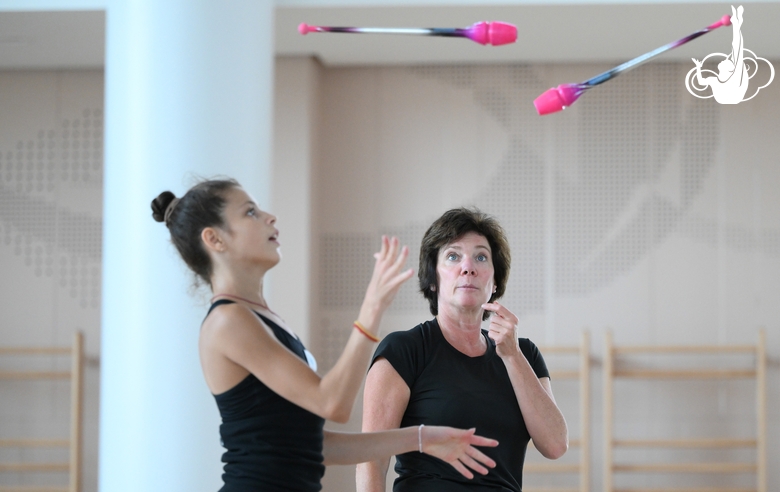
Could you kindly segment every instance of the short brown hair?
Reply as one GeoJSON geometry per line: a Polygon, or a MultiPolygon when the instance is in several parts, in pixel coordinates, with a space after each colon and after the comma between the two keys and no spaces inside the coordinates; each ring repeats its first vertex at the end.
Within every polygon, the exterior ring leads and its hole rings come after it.
{"type": "MultiPolygon", "coordinates": [[[[488,302],[492,302],[502,297],[505,291],[510,269],[511,258],[509,244],[503,229],[495,218],[475,208],[470,209],[461,207],[447,211],[432,224],[426,232],[421,243],[418,275],[420,291],[429,302],[430,312],[434,315],[438,315],[438,278],[436,269],[440,250],[470,232],[474,232],[486,238],[491,249],[491,255],[494,271],[494,278],[496,290],[491,296],[488,302]],[[435,285],[435,290],[430,289],[435,285]]],[[[483,320],[488,318],[490,312],[484,311],[483,320]]]]}

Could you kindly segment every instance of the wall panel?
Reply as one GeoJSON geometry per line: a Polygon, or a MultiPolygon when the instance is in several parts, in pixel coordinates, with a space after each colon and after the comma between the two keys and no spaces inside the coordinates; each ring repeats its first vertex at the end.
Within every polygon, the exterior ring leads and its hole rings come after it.
{"type": "MultiPolygon", "coordinates": [[[[320,254],[313,319],[322,329],[312,337],[327,369],[340,351],[370,273],[370,252],[383,232],[399,235],[411,248],[415,268],[421,235],[433,219],[452,206],[476,206],[498,217],[508,231],[514,262],[504,303],[520,317],[520,333],[544,344],[576,344],[582,327],[593,329],[596,356],[606,327],[613,329],[617,344],[708,344],[755,343],[759,326],[767,327],[770,362],[780,357],[780,285],[780,212],[778,194],[780,142],[768,129],[777,128],[780,85],[769,86],[754,99],[734,107],[692,97],[684,86],[687,63],[658,63],[639,68],[589,92],[571,109],[545,117],[537,116],[531,103],[538,94],[562,81],[583,79],[608,67],[601,65],[541,66],[434,66],[325,69],[322,76],[323,111],[319,137],[322,150],[313,221],[319,224],[314,247],[320,254]]],[[[652,404],[661,393],[683,402],[688,391],[682,388],[660,389],[636,381],[636,399],[627,402],[619,428],[637,432],[715,435],[749,412],[738,388],[714,385],[696,390],[717,404],[706,417],[683,405],[667,413],[652,404]]],[[[402,289],[383,326],[383,331],[406,329],[431,316],[412,281],[402,289]]],[[[770,434],[778,436],[777,388],[778,366],[770,364],[770,434]]],[[[327,485],[348,487],[348,472],[336,466],[327,485]]],[[[780,487],[780,477],[773,469],[768,489],[780,487]]],[[[359,429],[359,404],[350,426],[359,429]]],[[[593,486],[601,486],[597,465],[593,486]]],[[[769,456],[780,454],[776,445],[769,456]]],[[[597,422],[592,434],[600,436],[597,422]]]]}
{"type": "MultiPolygon", "coordinates": [[[[103,71],[36,71],[32,72],[0,72],[0,262],[3,321],[0,325],[0,344],[14,346],[56,345],[70,346],[75,329],[84,331],[86,350],[84,418],[84,491],[95,491],[97,486],[97,453],[101,247],[103,143],[103,71]]],[[[68,437],[69,390],[66,382],[44,382],[29,384],[2,382],[0,389],[0,435],[7,437],[25,436],[68,437]]],[[[0,475],[0,485],[27,485],[63,483],[63,476],[53,473],[38,478],[26,474],[4,473],[0,475]]],[[[2,461],[22,459],[63,460],[65,451],[5,449],[2,461]]],[[[67,369],[67,361],[51,356],[42,362],[45,369],[67,369]]],[[[30,357],[4,357],[0,362],[4,368],[14,364],[31,365],[30,357]]]]}

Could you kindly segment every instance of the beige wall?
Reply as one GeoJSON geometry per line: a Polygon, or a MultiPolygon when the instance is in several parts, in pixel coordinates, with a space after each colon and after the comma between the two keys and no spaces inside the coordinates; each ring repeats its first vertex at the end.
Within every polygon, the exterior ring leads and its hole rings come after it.
{"type": "MultiPolygon", "coordinates": [[[[609,67],[605,66],[442,66],[323,69],[320,79],[321,119],[317,135],[321,150],[314,174],[313,267],[313,349],[324,368],[330,367],[344,342],[370,272],[372,254],[382,233],[396,234],[412,247],[414,260],[425,228],[446,209],[471,204],[497,216],[508,230],[513,253],[513,269],[504,303],[520,317],[520,333],[541,344],[575,344],[583,327],[593,332],[593,487],[601,487],[601,355],[605,330],[613,329],[616,344],[755,344],[759,327],[767,328],[770,360],[769,429],[770,491],[780,486],[776,470],[780,432],[777,359],[780,354],[780,206],[780,143],[775,136],[780,112],[780,86],[776,82],[751,101],[735,106],[720,106],[713,100],[694,99],[683,86],[688,64],[652,64],[589,91],[566,112],[539,118],[530,102],[543,91],[564,81],[582,80],[609,67]]],[[[616,436],[636,438],[750,436],[756,432],[752,383],[664,383],[638,381],[616,385],[616,436]]],[[[404,287],[384,324],[383,331],[407,329],[431,316],[412,283],[404,287]]],[[[749,477],[683,477],[675,480],[632,475],[632,485],[742,485],[749,477]]],[[[575,385],[554,381],[557,397],[569,416],[572,437],[579,436],[575,385]]],[[[325,479],[326,491],[353,490],[353,467],[330,467],[325,479]]],[[[645,453],[647,459],[693,461],[707,454],[645,453]]],[[[753,460],[751,451],[724,451],[712,459],[753,460]]],[[[359,429],[360,403],[347,427],[359,429]]],[[[526,482],[552,486],[550,479],[528,477],[526,482]]]]}
{"type": "MultiPolygon", "coordinates": [[[[308,59],[277,60],[273,210],[278,216],[285,259],[268,283],[273,304],[308,340],[323,369],[329,368],[339,353],[361,300],[380,233],[399,234],[415,254],[425,227],[448,207],[473,204],[498,217],[510,233],[514,267],[504,303],[521,317],[521,334],[541,344],[574,344],[585,326],[593,332],[593,486],[600,486],[601,441],[600,362],[604,331],[610,326],[618,344],[691,343],[753,343],[759,326],[767,328],[769,353],[769,490],[780,488],[778,465],[780,430],[778,380],[780,299],[780,141],[775,137],[780,111],[780,84],[775,82],[752,101],[729,107],[695,99],[683,89],[684,64],[653,64],[589,91],[568,111],[542,118],[535,114],[530,101],[551,85],[590,77],[606,66],[457,66],[330,69],[308,59]]],[[[0,74],[0,257],[4,316],[0,328],[0,345],[67,344],[74,329],[85,329],[88,353],[85,442],[85,491],[96,490],[99,333],[100,232],[102,184],[102,72],[4,72],[0,74]]],[[[616,410],[618,431],[635,437],[741,435],[754,432],[751,389],[747,383],[666,386],[639,382],[619,388],[616,410]],[[689,405],[693,393],[705,406],[689,405]]],[[[53,382],[27,390],[3,382],[0,404],[0,436],[34,432],[67,433],[67,392],[53,382]]],[[[403,288],[385,321],[383,331],[406,329],[431,316],[411,283],[403,288]]],[[[325,491],[340,492],[354,488],[353,467],[331,467],[325,477],[325,491]]],[[[568,416],[576,413],[575,386],[554,381],[555,394],[568,416]]],[[[32,483],[15,474],[2,474],[0,484],[32,483]]],[[[350,423],[338,428],[359,429],[360,402],[350,423]]],[[[0,459],[19,459],[18,451],[0,450],[0,459]]],[[[573,438],[579,434],[577,418],[569,418],[573,438]]]]}
{"type": "Polygon", "coordinates": [[[277,59],[276,70],[274,108],[274,140],[271,197],[272,211],[277,217],[277,226],[280,231],[282,262],[269,273],[269,301],[291,326],[295,326],[306,345],[310,344],[311,336],[310,308],[311,300],[311,240],[313,228],[312,218],[313,197],[312,170],[317,154],[317,127],[319,120],[319,89],[321,68],[317,62],[308,58],[277,59]]]}
{"type": "MultiPolygon", "coordinates": [[[[84,331],[86,354],[84,409],[84,492],[97,489],[97,460],[99,379],[103,116],[103,75],[101,71],[0,72],[0,256],[2,315],[0,326],[0,346],[70,345],[75,330],[84,331]]],[[[69,438],[69,388],[66,382],[38,382],[0,381],[0,438],[69,438]]],[[[69,370],[67,358],[46,356],[37,359],[19,356],[1,356],[0,369],[69,370]]],[[[0,462],[17,462],[21,460],[67,461],[67,449],[24,450],[0,448],[0,462]]],[[[63,474],[51,472],[37,478],[24,473],[0,473],[0,485],[66,484],[63,474]]]]}

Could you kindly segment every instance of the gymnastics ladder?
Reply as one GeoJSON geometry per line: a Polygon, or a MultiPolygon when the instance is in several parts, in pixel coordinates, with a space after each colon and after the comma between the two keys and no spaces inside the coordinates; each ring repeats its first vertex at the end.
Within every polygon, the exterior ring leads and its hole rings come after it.
{"type": "Polygon", "coordinates": [[[761,328],[757,345],[665,346],[614,346],[611,333],[608,329],[605,335],[604,394],[604,488],[605,492],[767,492],[766,419],[766,366],[765,331],[761,328]],[[617,439],[613,436],[614,382],[615,378],[628,378],[648,380],[709,380],[756,379],[756,408],[757,426],[755,439],[645,439],[639,440],[617,439]],[[733,474],[756,473],[756,488],[647,488],[613,489],[613,476],[615,472],[630,473],[688,473],[733,474]],[[656,449],[699,449],[754,448],[756,452],[756,463],[743,462],[649,463],[613,463],[613,448],[656,449]],[[657,355],[690,354],[694,355],[709,354],[750,354],[755,356],[755,369],[623,369],[618,367],[618,362],[636,354],[657,355]]]}
{"type": "Polygon", "coordinates": [[[14,448],[18,449],[37,448],[69,448],[69,462],[59,463],[31,462],[0,463],[0,472],[33,473],[68,472],[70,485],[57,487],[47,486],[0,486],[0,492],[81,492],[82,433],[83,405],[83,352],[84,340],[82,332],[75,332],[72,347],[0,347],[0,356],[71,356],[71,371],[0,371],[0,384],[4,380],[28,381],[55,380],[66,380],[70,382],[70,439],[55,438],[49,439],[9,439],[0,437],[0,448],[14,448]]]}
{"type": "MultiPolygon", "coordinates": [[[[577,462],[571,463],[541,462],[525,462],[523,474],[579,474],[579,487],[570,488],[558,487],[529,487],[524,484],[523,492],[588,492],[590,483],[589,464],[590,434],[590,332],[586,329],[582,331],[580,345],[542,346],[538,347],[549,367],[551,361],[546,359],[548,355],[577,356],[578,360],[578,370],[550,370],[551,381],[570,380],[578,380],[580,433],[579,439],[572,439],[569,443],[570,448],[579,448],[579,458],[577,462]]],[[[529,444],[529,450],[534,447],[532,440],[529,444]]]]}

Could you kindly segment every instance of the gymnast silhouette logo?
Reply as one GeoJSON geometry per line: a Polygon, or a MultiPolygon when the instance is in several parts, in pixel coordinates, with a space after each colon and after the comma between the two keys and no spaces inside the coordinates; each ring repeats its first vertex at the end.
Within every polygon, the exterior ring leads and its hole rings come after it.
{"type": "Polygon", "coordinates": [[[759,91],[770,84],[774,77],[774,67],[769,61],[758,56],[750,50],[744,47],[741,31],[744,10],[742,5],[736,9],[732,6],[731,24],[733,28],[732,50],[730,54],[716,53],[710,54],[701,61],[692,59],[696,66],[687,73],[685,81],[686,87],[690,93],[696,97],[704,99],[712,97],[720,104],[737,104],[751,99],[757,95],[759,91]],[[770,71],[769,80],[763,85],[757,88],[750,96],[746,97],[750,80],[758,73],[760,61],[766,63],[770,71]],[[714,57],[724,58],[717,65],[718,73],[702,68],[703,63],[708,59],[714,57]],[[706,93],[708,86],[711,90],[711,94],[701,95],[696,92],[706,93]]]}

